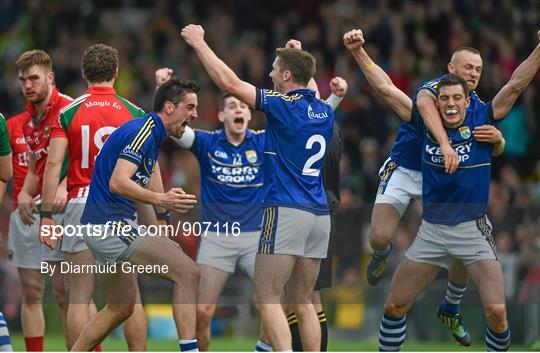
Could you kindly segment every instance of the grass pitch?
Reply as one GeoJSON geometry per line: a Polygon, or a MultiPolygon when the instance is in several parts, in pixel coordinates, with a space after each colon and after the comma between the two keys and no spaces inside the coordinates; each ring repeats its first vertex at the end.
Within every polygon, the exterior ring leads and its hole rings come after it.
{"type": "MultiPolygon", "coordinates": [[[[405,342],[403,351],[485,351],[485,346],[482,344],[474,344],[470,347],[466,348],[458,346],[457,343],[447,342],[412,342],[405,342]]],[[[212,339],[210,350],[214,351],[254,351],[256,341],[256,337],[218,337],[212,339]]],[[[378,351],[377,342],[373,341],[337,340],[330,339],[329,347],[329,351],[378,351]]],[[[149,339],[147,351],[178,351],[178,343],[172,340],[161,340],[149,339]]],[[[66,351],[63,337],[59,335],[47,335],[45,338],[45,351],[66,351]]],[[[103,351],[127,351],[127,345],[123,339],[108,338],[103,344],[103,351]]],[[[23,338],[18,333],[12,336],[12,341],[15,351],[25,351],[23,338]]],[[[531,347],[513,345],[510,351],[526,351],[531,350],[531,347]]]]}

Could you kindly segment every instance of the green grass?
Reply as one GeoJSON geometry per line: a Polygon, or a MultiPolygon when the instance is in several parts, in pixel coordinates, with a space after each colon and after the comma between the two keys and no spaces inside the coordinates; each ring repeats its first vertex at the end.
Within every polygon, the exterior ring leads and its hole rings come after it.
{"type": "MultiPolygon", "coordinates": [[[[405,343],[403,351],[485,351],[485,346],[481,344],[477,344],[468,348],[460,347],[455,343],[449,342],[433,342],[423,343],[410,341],[405,343]]],[[[221,337],[212,339],[211,350],[216,351],[254,351],[256,338],[240,337],[221,337]]],[[[335,340],[330,339],[329,351],[377,351],[377,343],[373,341],[335,340]]],[[[173,340],[158,340],[150,339],[148,342],[148,351],[178,351],[178,344],[173,340]]],[[[45,351],[64,351],[66,350],[62,336],[57,335],[48,335],[45,339],[45,351]]],[[[103,345],[104,351],[127,351],[127,345],[123,339],[108,338],[103,345]]],[[[24,343],[21,335],[12,335],[12,341],[15,351],[24,351],[24,343]]],[[[511,346],[511,351],[523,351],[532,350],[529,346],[511,346]]]]}

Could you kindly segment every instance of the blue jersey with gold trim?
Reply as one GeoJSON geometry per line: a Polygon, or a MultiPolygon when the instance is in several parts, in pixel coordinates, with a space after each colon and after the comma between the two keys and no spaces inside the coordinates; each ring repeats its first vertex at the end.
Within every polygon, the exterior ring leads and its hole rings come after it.
{"type": "Polygon", "coordinates": [[[263,196],[263,158],[265,133],[247,130],[244,142],[238,146],[234,146],[227,141],[225,130],[221,129],[213,132],[196,130],[194,143],[191,149],[199,161],[201,177],[201,199],[202,203],[201,218],[202,222],[212,222],[209,230],[214,231],[219,227],[223,228],[227,222],[230,228],[233,222],[238,222],[241,231],[255,231],[261,229],[262,213],[261,203],[263,196]]]}
{"type": "Polygon", "coordinates": [[[118,128],[108,137],[96,158],[86,205],[80,223],[104,224],[108,221],[114,221],[126,219],[134,220],[136,216],[136,206],[134,202],[126,198],[111,192],[109,186],[110,180],[118,159],[125,159],[137,165],[138,169],[131,179],[141,186],[145,186],[149,181],[150,177],[154,170],[159,153],[161,144],[167,135],[163,122],[154,112],[143,117],[129,121],[118,128]]]}
{"type": "Polygon", "coordinates": [[[265,140],[264,177],[265,189],[264,206],[284,206],[301,209],[316,214],[329,214],[322,178],[323,159],[333,131],[333,112],[331,106],[316,97],[314,91],[307,89],[300,89],[291,91],[286,94],[270,90],[257,89],[256,96],[256,109],[266,112],[267,124],[265,140]]]}
{"type": "MultiPolygon", "coordinates": [[[[410,122],[402,122],[399,127],[398,134],[391,152],[391,159],[397,162],[399,166],[409,169],[418,171],[422,171],[422,163],[421,154],[417,153],[422,149],[420,136],[414,124],[410,122]]],[[[447,73],[432,80],[425,82],[417,88],[413,97],[413,103],[416,103],[417,95],[421,90],[427,89],[436,95],[437,86],[441,79],[442,79],[448,75],[447,73]]],[[[469,109],[474,109],[479,104],[485,104],[479,98],[475,92],[471,90],[470,94],[471,102],[469,109]]],[[[422,119],[419,113],[416,109],[413,109],[413,119],[422,119]]]]}
{"type": "MultiPolygon", "coordinates": [[[[491,103],[476,105],[475,109],[468,109],[463,124],[457,129],[445,129],[452,145],[459,157],[459,167],[454,174],[446,173],[444,167],[444,158],[439,146],[420,118],[415,118],[413,122],[421,133],[422,148],[423,204],[423,219],[434,224],[454,225],[460,223],[475,220],[485,215],[489,193],[492,152],[493,145],[489,143],[482,143],[477,141],[472,134],[475,127],[488,124],[495,125],[491,103]]],[[[413,110],[417,108],[414,104],[413,110]]]]}

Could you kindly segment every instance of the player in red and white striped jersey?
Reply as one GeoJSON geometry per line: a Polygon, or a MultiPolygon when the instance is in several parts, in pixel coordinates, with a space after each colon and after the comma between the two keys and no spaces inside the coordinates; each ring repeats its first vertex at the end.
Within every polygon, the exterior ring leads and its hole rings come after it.
{"type": "MultiPolygon", "coordinates": [[[[63,162],[69,152],[69,169],[67,173],[67,184],[68,200],[62,225],[79,225],[82,213],[84,209],[91,179],[95,159],[108,136],[118,127],[131,119],[144,116],[145,112],[134,104],[117,94],[113,86],[118,74],[118,54],[114,48],[101,44],[89,46],[82,58],[83,79],[89,84],[85,93],[60,111],[57,123],[52,128],[50,149],[45,173],[41,215],[41,225],[55,225],[52,215],[57,209],[53,202],[61,174],[63,162]]],[[[94,290],[95,273],[71,273],[69,277],[70,285],[70,302],[68,314],[68,345],[70,349],[82,330],[93,314],[92,294],[94,290]]],[[[142,305],[136,305],[134,313],[126,322],[126,337],[129,349],[133,351],[146,351],[146,323],[142,305]]],[[[65,260],[74,265],[94,265],[94,259],[82,236],[63,236],[61,247],[65,260]]]]}
{"type": "MultiPolygon", "coordinates": [[[[39,232],[39,225],[34,214],[36,210],[36,200],[40,198],[44,167],[47,159],[47,153],[52,125],[56,120],[60,109],[70,103],[73,99],[60,93],[54,85],[54,74],[52,70],[52,62],[48,54],[41,50],[31,50],[22,54],[16,63],[21,90],[27,101],[24,112],[13,118],[11,142],[14,147],[14,166],[19,174],[16,182],[20,182],[24,164],[29,165],[17,198],[17,209],[11,217],[9,243],[12,262],[18,269],[23,288],[22,327],[27,351],[42,351],[45,328],[42,307],[43,292],[44,288],[42,275],[40,271],[41,263],[46,261],[58,265],[62,258],[60,252],[50,250],[40,244],[38,236],[39,232]],[[27,159],[21,148],[23,135],[29,152],[27,159]]],[[[64,322],[67,314],[67,293],[61,271],[55,271],[52,275],[54,297],[59,304],[64,322]]],[[[65,203],[65,189],[60,188],[55,200],[60,204],[65,203]]]]}

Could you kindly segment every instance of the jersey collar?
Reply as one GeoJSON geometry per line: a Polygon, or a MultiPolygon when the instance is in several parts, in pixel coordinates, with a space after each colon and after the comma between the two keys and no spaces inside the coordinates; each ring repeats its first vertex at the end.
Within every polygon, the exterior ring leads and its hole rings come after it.
{"type": "Polygon", "coordinates": [[[116,94],[115,90],[113,87],[103,86],[92,86],[88,88],[85,93],[89,94],[100,95],[112,95],[116,94]]]}
{"type": "Polygon", "coordinates": [[[150,112],[152,113],[147,114],[151,116],[156,124],[156,127],[161,134],[161,140],[165,139],[165,138],[167,135],[167,131],[161,119],[155,112],[150,112]]]}
{"type": "Polygon", "coordinates": [[[37,114],[37,110],[34,104],[29,102],[28,101],[24,109],[30,113],[31,117],[35,124],[39,124],[52,108],[58,103],[60,99],[59,90],[55,87],[53,87],[53,91],[50,99],[42,116],[38,117],[37,114]]]}
{"type": "MultiPolygon", "coordinates": [[[[219,130],[219,135],[218,135],[220,140],[222,140],[226,141],[227,139],[226,133],[224,128],[223,128],[219,130]]],[[[245,139],[246,140],[251,139],[253,135],[253,134],[249,128],[246,130],[245,139]]]]}
{"type": "Polygon", "coordinates": [[[315,91],[312,90],[308,88],[301,88],[303,89],[298,89],[292,90],[286,93],[286,95],[290,96],[296,94],[300,94],[304,96],[315,96],[315,91]]]}

